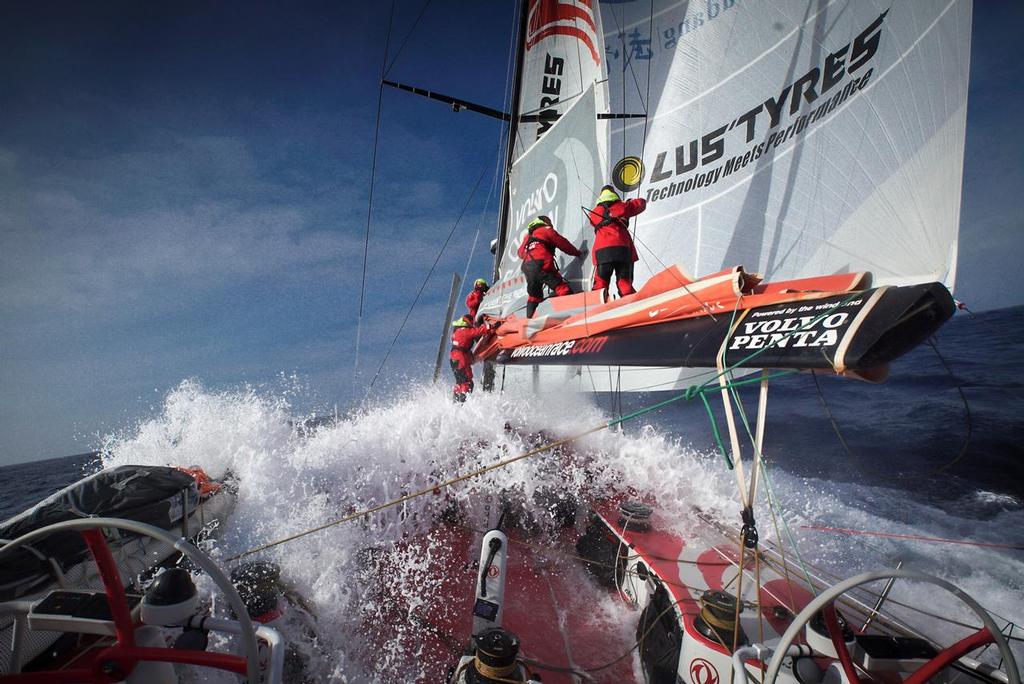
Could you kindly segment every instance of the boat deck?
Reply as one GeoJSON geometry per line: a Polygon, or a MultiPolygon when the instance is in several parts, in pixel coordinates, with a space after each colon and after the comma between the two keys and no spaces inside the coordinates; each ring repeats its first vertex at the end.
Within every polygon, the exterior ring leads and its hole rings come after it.
{"type": "MultiPolygon", "coordinates": [[[[508,530],[510,544],[503,627],[517,635],[521,641],[520,657],[555,669],[533,666],[547,684],[576,684],[587,680],[570,672],[575,668],[592,674],[597,681],[622,682],[642,681],[634,648],[638,613],[628,607],[612,590],[598,585],[575,555],[576,530],[569,528],[553,536],[541,534],[532,537],[517,529],[508,530]]],[[[379,639],[390,639],[387,656],[407,661],[399,665],[392,658],[388,670],[421,671],[416,681],[440,682],[467,648],[472,627],[473,597],[482,532],[459,525],[444,525],[402,542],[402,557],[408,553],[424,562],[415,572],[426,582],[420,595],[393,600],[389,614],[391,624],[416,624],[419,629],[380,632],[379,639]]],[[[393,599],[385,580],[379,587],[393,599]]],[[[370,628],[378,630],[380,623],[376,618],[370,628]]]]}

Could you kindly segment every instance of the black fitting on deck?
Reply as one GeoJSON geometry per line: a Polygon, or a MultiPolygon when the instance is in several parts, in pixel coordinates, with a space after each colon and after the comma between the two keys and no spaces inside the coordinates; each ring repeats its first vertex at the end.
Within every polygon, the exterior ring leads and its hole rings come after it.
{"type": "Polygon", "coordinates": [[[741,510],[741,518],[743,522],[741,533],[744,544],[748,549],[757,549],[759,538],[752,508],[748,507],[741,510]]]}

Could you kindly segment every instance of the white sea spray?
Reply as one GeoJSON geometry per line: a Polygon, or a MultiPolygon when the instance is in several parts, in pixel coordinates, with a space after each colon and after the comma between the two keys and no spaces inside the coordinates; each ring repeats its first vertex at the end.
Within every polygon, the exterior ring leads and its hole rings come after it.
{"type": "MultiPolygon", "coordinates": [[[[216,479],[232,473],[239,489],[235,510],[213,548],[220,559],[303,531],[529,450],[542,432],[545,439],[564,439],[610,419],[581,394],[530,396],[475,394],[465,405],[453,405],[444,388],[420,387],[314,428],[303,427],[308,416],[294,415],[286,396],[249,389],[218,393],[189,380],[170,393],[156,415],[104,444],[104,465],[139,464],[199,465],[216,479]]],[[[806,562],[838,576],[895,564],[897,560],[951,580],[1008,619],[1024,623],[1021,595],[1024,564],[1019,557],[997,549],[842,536],[806,529],[805,523],[928,536],[998,539],[1007,526],[1022,526],[1022,511],[1007,511],[991,521],[964,520],[900,497],[899,491],[797,478],[772,469],[771,480],[806,562]]],[[[399,652],[399,638],[381,645],[379,635],[368,634],[364,625],[389,611],[366,590],[365,554],[390,568],[389,580],[410,599],[410,610],[441,610],[422,589],[430,584],[427,559],[394,542],[415,531],[428,532],[438,500],[432,494],[350,523],[334,526],[263,552],[259,557],[278,563],[287,582],[310,603],[318,619],[317,638],[311,641],[298,625],[289,637],[303,644],[314,678],[325,681],[374,681],[389,667],[408,667],[409,653],[399,652]]],[[[734,478],[716,454],[701,454],[684,445],[685,435],[670,435],[644,424],[641,416],[623,432],[608,429],[578,440],[573,447],[578,460],[589,460],[589,467],[566,467],[559,457],[543,453],[454,486],[448,493],[483,527],[482,496],[495,490],[540,517],[535,497],[555,482],[562,491],[583,495],[633,488],[655,498],[660,512],[683,537],[707,533],[692,513],[695,506],[715,518],[732,523],[739,517],[734,478]]],[[[977,623],[960,606],[924,586],[898,583],[893,599],[977,623]]],[[[611,599],[594,612],[628,622],[636,619],[611,599]]],[[[769,510],[760,505],[757,516],[763,537],[775,537],[769,510]]],[[[947,641],[961,633],[928,620],[936,637],[947,641]]],[[[430,677],[438,673],[405,671],[403,678],[430,677]]],[[[420,628],[411,624],[391,626],[398,632],[420,628]]],[[[920,616],[904,612],[908,620],[920,624],[920,616]]],[[[422,553],[436,552],[433,539],[422,553]]]]}

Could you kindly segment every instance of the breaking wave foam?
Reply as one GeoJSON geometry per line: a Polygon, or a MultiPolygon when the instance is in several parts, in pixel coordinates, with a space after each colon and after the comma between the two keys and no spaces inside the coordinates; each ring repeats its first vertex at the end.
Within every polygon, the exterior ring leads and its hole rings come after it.
{"type": "MultiPolygon", "coordinates": [[[[233,473],[238,489],[236,508],[210,551],[221,558],[331,522],[351,512],[373,506],[526,451],[537,444],[538,434],[556,439],[578,434],[610,419],[583,395],[531,396],[477,394],[458,407],[441,388],[414,388],[401,396],[337,420],[306,428],[308,416],[294,416],[288,398],[254,391],[214,392],[188,380],[167,396],[160,412],[128,433],[106,439],[102,464],[199,465],[217,479],[233,473]]],[[[904,561],[906,565],[947,578],[1014,623],[1023,623],[1024,564],[1019,554],[991,549],[828,534],[804,528],[810,523],[865,530],[1005,541],[1010,531],[1024,529],[1024,510],[1007,511],[988,521],[963,519],[914,503],[893,490],[797,478],[772,470],[772,483],[806,562],[842,577],[904,561]]],[[[694,506],[730,525],[738,519],[734,477],[715,454],[701,454],[684,445],[685,435],[674,436],[644,424],[640,418],[624,431],[604,430],[575,441],[573,451],[591,461],[588,469],[567,467],[550,453],[535,456],[454,486],[449,495],[467,506],[470,515],[483,515],[478,494],[500,490],[540,517],[546,514],[533,502],[553,483],[571,493],[620,491],[628,486],[654,497],[679,534],[689,538],[707,533],[691,513],[694,506]]],[[[372,648],[364,629],[368,614],[383,607],[369,605],[360,576],[360,552],[387,544],[428,525],[433,497],[426,496],[355,522],[335,526],[263,552],[262,557],[280,564],[283,577],[310,605],[317,618],[317,639],[303,641],[314,681],[372,681],[380,677],[357,657],[360,648],[372,648]]],[[[922,586],[896,586],[895,599],[976,623],[965,610],[922,586]]],[[[422,559],[396,553],[388,561],[397,568],[394,580],[414,597],[425,582],[422,559]]],[[[763,537],[774,537],[767,508],[757,513],[763,537]]],[[[302,626],[284,626],[293,640],[303,642],[302,626]]],[[[623,606],[601,606],[604,614],[621,614],[623,606]]],[[[961,633],[944,628],[931,631],[947,638],[961,633]]]]}

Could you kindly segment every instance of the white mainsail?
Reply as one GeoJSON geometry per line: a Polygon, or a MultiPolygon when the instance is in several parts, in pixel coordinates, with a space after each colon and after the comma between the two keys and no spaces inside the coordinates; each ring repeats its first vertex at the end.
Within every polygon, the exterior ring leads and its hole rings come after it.
{"type": "MultiPolygon", "coordinates": [[[[533,0],[528,3],[520,89],[519,108],[521,118],[516,131],[516,150],[513,158],[519,158],[535,141],[539,140],[585,91],[602,78],[602,29],[600,12],[595,11],[596,2],[592,0],[533,0]]],[[[602,90],[598,95],[599,112],[606,106],[602,90]]]]}
{"type": "MultiPolygon", "coordinates": [[[[564,62],[558,117],[567,117],[592,82],[597,110],[611,115],[645,113],[647,118],[592,118],[601,180],[586,172],[568,180],[584,200],[605,182],[614,181],[622,193],[647,198],[649,207],[633,224],[640,260],[636,265],[637,284],[674,263],[695,278],[738,265],[773,280],[864,270],[873,273],[875,284],[906,284],[939,281],[952,288],[955,278],[966,117],[972,6],[970,0],[900,3],[872,0],[722,0],[589,3],[532,0],[525,51],[521,112],[538,113],[537,97],[554,54],[564,62]],[[615,174],[629,156],[639,159],[643,169],[632,177],[615,174]],[[592,29],[605,29],[594,49],[592,29]]],[[[519,276],[519,260],[512,258],[522,229],[523,201],[561,161],[534,143],[538,135],[588,137],[579,131],[581,116],[573,116],[571,127],[529,120],[518,126],[520,157],[512,171],[509,231],[499,285],[519,276]]],[[[687,384],[697,371],[685,369],[547,368],[538,371],[561,385],[574,378],[580,390],[670,389],[687,384]]],[[[556,224],[573,241],[589,237],[585,223],[579,239],[572,226],[556,224]]],[[[511,310],[493,303],[489,312],[511,310]]],[[[589,277],[590,269],[566,275],[589,277]]]]}
{"type": "MultiPolygon", "coordinates": [[[[557,230],[577,247],[586,247],[593,239],[592,230],[581,207],[591,202],[594,188],[601,186],[606,160],[599,147],[594,124],[596,117],[594,90],[593,85],[577,98],[545,136],[536,142],[513,164],[510,174],[510,206],[509,229],[500,267],[501,279],[495,283],[481,307],[481,312],[495,315],[524,314],[526,299],[525,280],[520,271],[521,261],[516,252],[525,236],[527,223],[539,214],[549,216],[557,230]]],[[[588,288],[592,276],[592,267],[589,259],[571,257],[560,252],[555,256],[560,271],[577,292],[588,288]]]]}

